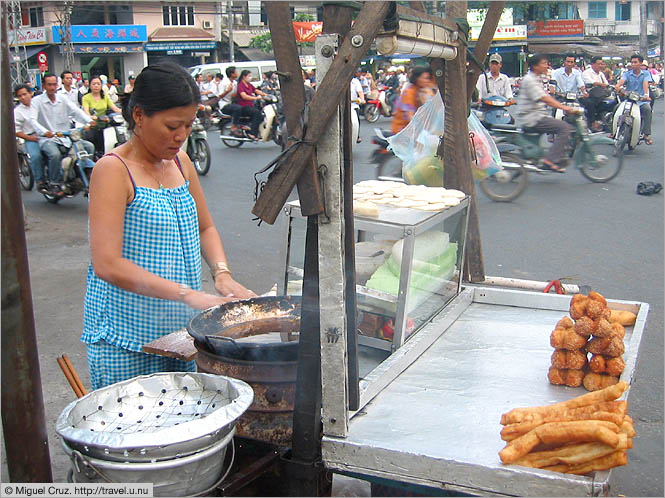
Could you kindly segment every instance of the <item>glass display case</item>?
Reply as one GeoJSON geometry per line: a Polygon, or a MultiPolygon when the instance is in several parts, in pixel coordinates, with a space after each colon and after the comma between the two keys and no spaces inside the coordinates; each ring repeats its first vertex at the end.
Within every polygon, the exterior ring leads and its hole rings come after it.
{"type": "MultiPolygon", "coordinates": [[[[465,197],[458,205],[434,212],[383,204],[378,206],[378,216],[368,216],[356,214],[354,218],[356,234],[356,282],[358,315],[357,322],[358,344],[391,353],[401,346],[460,293],[468,215],[469,198],[465,197]]],[[[285,274],[279,290],[282,294],[300,295],[302,291],[306,220],[301,214],[298,200],[285,205],[288,222],[285,274]]]]}

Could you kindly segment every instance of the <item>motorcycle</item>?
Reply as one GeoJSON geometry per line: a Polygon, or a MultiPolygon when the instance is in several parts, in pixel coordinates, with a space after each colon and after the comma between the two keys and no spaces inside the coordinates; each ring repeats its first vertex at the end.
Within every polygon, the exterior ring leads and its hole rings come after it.
{"type": "Polygon", "coordinates": [[[207,139],[207,132],[198,114],[193,123],[190,134],[184,144],[182,145],[181,150],[185,151],[191,160],[198,174],[202,176],[207,174],[210,168],[211,162],[211,151],[207,139]]]}
{"type": "Polygon", "coordinates": [[[603,127],[603,131],[607,133],[612,133],[613,119],[615,112],[621,101],[616,90],[612,89],[610,95],[601,101],[598,106],[598,114],[603,127]]]}
{"type": "MultiPolygon", "coordinates": [[[[501,202],[513,200],[525,190],[528,183],[527,173],[550,174],[551,170],[543,169],[538,166],[541,159],[545,156],[546,150],[541,144],[541,133],[528,133],[513,125],[497,125],[492,128],[491,133],[498,145],[503,144],[501,155],[502,170],[480,182],[481,190],[493,200],[501,202]],[[507,148],[505,144],[510,144],[512,148],[507,148]]],[[[576,166],[588,180],[598,183],[608,182],[619,174],[623,163],[623,153],[615,148],[613,140],[605,135],[589,133],[583,111],[564,115],[563,119],[575,127],[567,148],[568,160],[574,159],[576,166]]]]}
{"type": "Polygon", "coordinates": [[[613,117],[612,126],[615,148],[617,152],[622,152],[626,146],[631,151],[644,140],[641,132],[641,116],[639,106],[639,101],[646,101],[646,97],[641,96],[636,92],[630,92],[627,97],[616,109],[613,117]]]}
{"type": "Polygon", "coordinates": [[[266,95],[262,100],[258,100],[255,106],[260,109],[263,115],[263,120],[259,127],[259,140],[257,141],[249,137],[247,128],[250,121],[250,117],[240,117],[240,124],[245,125],[245,129],[241,126],[236,132],[232,132],[232,116],[221,113],[220,132],[220,137],[223,143],[228,147],[233,148],[237,148],[248,142],[250,143],[259,142],[268,142],[272,140],[277,145],[282,146],[284,141],[285,120],[280,98],[275,95],[266,95]]]}
{"type": "Polygon", "coordinates": [[[58,194],[46,191],[42,193],[48,202],[55,204],[65,197],[71,198],[81,192],[87,197],[89,189],[89,181],[94,163],[93,159],[94,155],[87,152],[80,143],[83,138],[83,133],[84,128],[76,128],[62,132],[57,132],[56,136],[61,137],[65,136],[70,138],[72,145],[66,155],[62,158],[61,165],[63,173],[62,189],[58,194]]]}
{"type": "Polygon", "coordinates": [[[493,126],[497,124],[514,124],[514,119],[506,109],[511,105],[508,100],[500,96],[492,96],[484,99],[478,104],[476,103],[472,104],[473,111],[485,127],[489,130],[493,126]]]}
{"type": "Polygon", "coordinates": [[[24,145],[24,139],[16,137],[18,156],[18,167],[20,183],[23,190],[30,191],[34,185],[34,177],[30,165],[30,157],[24,145]]]}
{"type": "Polygon", "coordinates": [[[362,110],[363,115],[368,122],[373,123],[377,121],[381,115],[388,117],[392,117],[392,107],[386,100],[386,93],[384,89],[380,89],[379,99],[368,99],[362,110]]]}
{"type": "Polygon", "coordinates": [[[95,150],[95,160],[98,160],[117,146],[127,142],[129,135],[126,124],[121,114],[112,112],[98,117],[94,124],[91,122],[91,127],[101,131],[103,136],[103,150],[95,150]]]}
{"type": "Polygon", "coordinates": [[[395,156],[393,152],[387,149],[388,145],[387,137],[391,136],[392,132],[375,128],[372,143],[378,146],[373,151],[370,160],[375,166],[377,179],[404,182],[402,175],[402,161],[395,156]]]}

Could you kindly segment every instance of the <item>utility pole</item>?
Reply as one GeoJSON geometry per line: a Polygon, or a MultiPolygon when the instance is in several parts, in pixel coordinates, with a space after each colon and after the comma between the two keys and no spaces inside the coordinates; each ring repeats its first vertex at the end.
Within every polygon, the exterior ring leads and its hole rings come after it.
{"type": "Polygon", "coordinates": [[[55,14],[59,25],[61,40],[62,54],[64,58],[64,70],[74,71],[74,49],[72,41],[71,24],[71,15],[73,8],[73,2],[70,0],[62,2],[61,9],[57,10],[55,14]]]}
{"type": "Polygon", "coordinates": [[[12,0],[8,3],[9,17],[8,15],[10,29],[13,35],[12,47],[13,49],[13,63],[10,67],[12,68],[11,76],[12,82],[12,87],[18,84],[28,82],[28,65],[25,44],[20,45],[19,41],[22,23],[20,0],[12,0]]]}
{"type": "Polygon", "coordinates": [[[646,60],[648,53],[647,23],[647,4],[646,0],[640,0],[639,6],[640,8],[640,24],[639,43],[639,47],[640,53],[646,60]]]}
{"type": "Polygon", "coordinates": [[[234,47],[234,35],[233,37],[234,22],[233,1],[228,1],[227,3],[228,21],[228,25],[229,31],[228,35],[230,56],[230,62],[235,62],[234,47]]]}

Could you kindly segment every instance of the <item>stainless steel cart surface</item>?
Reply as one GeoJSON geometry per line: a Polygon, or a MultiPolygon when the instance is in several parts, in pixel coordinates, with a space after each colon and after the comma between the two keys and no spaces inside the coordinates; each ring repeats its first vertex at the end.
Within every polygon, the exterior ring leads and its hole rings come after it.
{"type": "MultiPolygon", "coordinates": [[[[347,437],[323,436],[323,458],[326,466],[338,472],[388,479],[474,494],[489,494],[527,496],[592,496],[609,494],[610,471],[596,472],[588,476],[578,476],[502,464],[497,453],[506,445],[500,438],[500,415],[516,407],[539,406],[563,401],[586,393],[586,389],[551,385],[546,378],[552,353],[549,337],[557,321],[567,314],[571,296],[469,286],[449,306],[461,306],[463,310],[454,322],[437,317],[418,333],[439,336],[427,350],[350,420],[347,437]]],[[[636,325],[626,328],[625,370],[620,379],[631,383],[649,306],[645,303],[607,300],[611,308],[629,310],[638,314],[636,325]]]]}

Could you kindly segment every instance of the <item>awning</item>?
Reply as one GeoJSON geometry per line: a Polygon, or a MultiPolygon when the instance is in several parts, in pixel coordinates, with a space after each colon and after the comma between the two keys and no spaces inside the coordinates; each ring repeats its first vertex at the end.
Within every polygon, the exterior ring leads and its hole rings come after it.
{"type": "MultiPolygon", "coordinates": [[[[41,51],[47,48],[47,46],[26,46],[25,49],[25,53],[28,59],[29,58],[41,51]]],[[[23,57],[24,52],[23,47],[19,47],[18,54],[19,57],[23,57]]],[[[14,54],[14,50],[10,46],[10,54],[13,58],[14,54]]]]}
{"type": "Polygon", "coordinates": [[[153,42],[158,41],[191,41],[195,40],[206,41],[214,40],[215,36],[204,29],[187,27],[165,27],[154,30],[148,37],[149,41],[153,42]]]}
{"type": "MultiPolygon", "coordinates": [[[[253,38],[269,32],[269,29],[260,28],[262,29],[244,30],[233,30],[233,41],[235,45],[240,48],[249,46],[253,38]]],[[[223,30],[222,35],[228,40],[229,35],[228,30],[223,30]]]]}
{"type": "Polygon", "coordinates": [[[533,53],[554,54],[559,55],[570,52],[578,55],[595,56],[616,56],[625,58],[629,58],[635,51],[635,45],[620,45],[609,43],[593,44],[571,43],[548,43],[546,44],[534,43],[530,41],[528,45],[529,52],[533,53]]]}
{"type": "Polygon", "coordinates": [[[237,50],[243,53],[247,58],[250,61],[270,60],[274,59],[274,55],[272,52],[268,53],[260,49],[247,47],[239,47],[237,50]]]}

